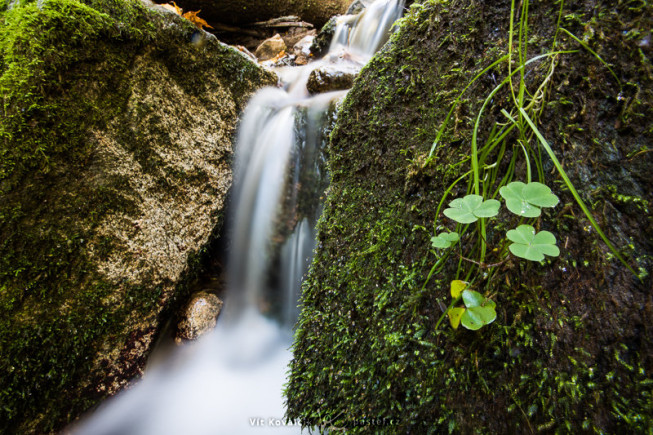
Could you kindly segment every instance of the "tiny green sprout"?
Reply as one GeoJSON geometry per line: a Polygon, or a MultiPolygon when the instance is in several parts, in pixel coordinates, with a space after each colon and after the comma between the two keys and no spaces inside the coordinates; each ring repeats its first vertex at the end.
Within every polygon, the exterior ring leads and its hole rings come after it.
{"type": "Polygon", "coordinates": [[[431,237],[432,247],[440,249],[444,249],[448,248],[454,244],[458,241],[460,237],[457,232],[452,232],[448,233],[441,233],[434,237],[431,237]]]}
{"type": "Polygon", "coordinates": [[[558,204],[559,200],[557,196],[551,193],[551,189],[542,183],[536,182],[532,182],[525,184],[522,182],[516,181],[500,188],[500,195],[505,199],[507,208],[513,213],[517,215],[530,218],[540,216],[542,207],[553,207],[558,204]]]}
{"type": "Polygon", "coordinates": [[[480,218],[493,217],[497,215],[500,205],[499,201],[492,199],[484,201],[480,195],[471,194],[454,200],[449,204],[450,208],[445,209],[443,213],[452,220],[463,224],[467,224],[475,222],[480,218]]]}
{"type": "Polygon", "coordinates": [[[455,280],[451,282],[451,295],[454,300],[453,304],[454,306],[461,297],[466,307],[451,307],[447,313],[452,328],[456,330],[461,323],[466,329],[473,330],[477,330],[484,326],[493,322],[496,318],[496,303],[475,291],[467,289],[469,283],[459,280],[455,280]]]}
{"type": "Polygon", "coordinates": [[[519,225],[521,226],[507,232],[507,238],[513,242],[509,247],[510,251],[516,256],[522,258],[532,261],[542,261],[545,255],[555,257],[559,255],[560,251],[556,244],[556,239],[554,235],[547,231],[543,231],[536,233],[534,228],[529,225],[519,225]]]}

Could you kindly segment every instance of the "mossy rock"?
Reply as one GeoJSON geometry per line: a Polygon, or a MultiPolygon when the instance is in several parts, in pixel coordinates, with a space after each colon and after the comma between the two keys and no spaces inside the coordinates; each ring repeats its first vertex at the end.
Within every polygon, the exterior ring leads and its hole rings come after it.
{"type": "MultiPolygon", "coordinates": [[[[653,109],[653,79],[651,64],[652,7],[644,2],[565,1],[561,25],[584,42],[595,54],[562,31],[555,35],[559,4],[531,0],[529,10],[529,58],[550,51],[556,37],[559,49],[576,51],[558,57],[538,124],[597,221],[637,274],[630,272],[599,239],[545,156],[543,171],[562,204],[538,220],[538,228],[556,233],[562,255],[543,264],[511,259],[496,268],[491,288],[481,288],[497,302],[497,320],[476,332],[435,326],[450,298],[449,287],[461,259],[455,253],[420,291],[437,257],[429,244],[437,207],[447,187],[470,168],[468,158],[474,123],[484,100],[508,72],[505,62],[479,77],[463,95],[435,151],[435,160],[427,156],[452,104],[471,79],[507,52],[511,3],[429,0],[414,4],[389,43],[362,72],[343,104],[329,147],[329,163],[332,179],[324,212],[318,227],[318,249],[303,288],[302,307],[287,390],[288,416],[306,425],[348,427],[348,433],[647,433],[653,425],[652,281],[653,251],[651,216],[653,155],[650,150],[653,109]],[[611,66],[617,80],[595,55],[611,66]]],[[[505,88],[494,96],[479,125],[479,143],[484,143],[496,121],[506,122],[500,110],[515,110],[511,94],[505,88]]],[[[525,79],[531,93],[547,78],[550,62],[531,63],[525,79]]],[[[492,223],[487,237],[491,247],[500,240],[501,223],[492,223]]],[[[466,181],[452,189],[450,199],[466,195],[466,181]]],[[[523,163],[516,170],[518,180],[526,176],[523,163]]]]}
{"type": "Polygon", "coordinates": [[[231,182],[232,139],[238,116],[250,94],[259,87],[276,79],[240,54],[173,13],[132,0],[46,0],[37,2],[15,2],[0,11],[0,87],[4,109],[0,123],[0,417],[0,433],[43,433],[55,431],[140,373],[162,318],[184,291],[184,287],[210,238],[218,231],[222,221],[225,196],[231,182]]]}

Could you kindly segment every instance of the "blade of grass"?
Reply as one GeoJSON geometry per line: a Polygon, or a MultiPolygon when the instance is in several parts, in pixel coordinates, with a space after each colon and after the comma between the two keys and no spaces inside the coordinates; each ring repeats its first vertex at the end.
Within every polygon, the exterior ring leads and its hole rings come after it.
{"type": "Polygon", "coordinates": [[[434,151],[437,146],[446,126],[462,96],[471,85],[479,78],[497,65],[504,61],[508,58],[508,55],[505,55],[484,69],[474,77],[460,93],[452,105],[442,125],[437,134],[432,146],[428,157],[430,158],[434,151]]]}
{"type": "Polygon", "coordinates": [[[616,80],[618,84],[620,89],[623,88],[621,82],[616,74],[606,61],[605,61],[583,41],[564,28],[561,27],[560,29],[576,41],[584,48],[587,50],[597,58],[609,71],[616,80]]]}
{"type": "Polygon", "coordinates": [[[443,205],[448,195],[458,182],[470,175],[471,171],[468,171],[457,179],[445,190],[436,210],[436,213],[434,221],[434,233],[435,235],[437,225],[437,221],[438,217],[440,214],[441,208],[443,205]]]}
{"type": "Polygon", "coordinates": [[[546,140],[542,135],[525,111],[521,108],[522,115],[532,129],[547,153],[553,162],[556,168],[578,204],[590,222],[601,238],[615,256],[637,277],[637,274],[619,253],[601,229],[588,208],[583,201],[572,183],[546,140]]]}

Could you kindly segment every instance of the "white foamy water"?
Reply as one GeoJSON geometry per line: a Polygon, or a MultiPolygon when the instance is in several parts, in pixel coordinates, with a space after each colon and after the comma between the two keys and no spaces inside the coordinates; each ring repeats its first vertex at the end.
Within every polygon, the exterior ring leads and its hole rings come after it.
{"type": "Polygon", "coordinates": [[[321,150],[327,116],[333,101],[344,96],[345,90],[310,96],[305,85],[312,70],[323,65],[341,63],[363,65],[387,39],[392,23],[402,14],[403,0],[376,0],[363,13],[340,19],[329,55],[306,66],[278,69],[284,87],[263,89],[252,98],[242,117],[238,134],[234,175],[234,207],[230,229],[231,248],[228,268],[229,282],[225,304],[216,329],[195,343],[179,347],[164,361],[151,364],[143,379],[132,388],[107,401],[85,420],[68,430],[77,435],[137,435],[294,434],[301,433],[300,425],[286,424],[282,392],[291,355],[292,328],[298,316],[297,304],[302,277],[305,273],[314,247],[315,225],[321,211],[320,189],[309,189],[311,195],[305,194],[307,180],[323,185],[324,179],[321,150]]]}

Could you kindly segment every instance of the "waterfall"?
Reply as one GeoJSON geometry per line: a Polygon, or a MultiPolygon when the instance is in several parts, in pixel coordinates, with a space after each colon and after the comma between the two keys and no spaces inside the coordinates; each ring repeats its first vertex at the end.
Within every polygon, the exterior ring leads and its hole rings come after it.
{"type": "Polygon", "coordinates": [[[91,416],[69,430],[76,434],[109,435],[192,434],[300,433],[300,425],[285,425],[282,391],[291,352],[292,328],[298,316],[297,306],[302,278],[306,271],[314,249],[315,225],[321,212],[323,195],[327,180],[322,149],[326,141],[325,128],[330,124],[334,101],[343,98],[346,90],[311,96],[307,90],[307,82],[311,71],[326,64],[351,63],[364,64],[387,39],[393,22],[401,15],[404,0],[376,0],[358,15],[344,17],[339,20],[328,56],[304,66],[276,69],[284,87],[263,89],[252,98],[242,117],[238,132],[234,173],[233,204],[229,227],[231,247],[228,268],[228,289],[223,312],[214,331],[197,342],[180,347],[166,360],[151,368],[137,385],[104,404],[91,416]]]}

